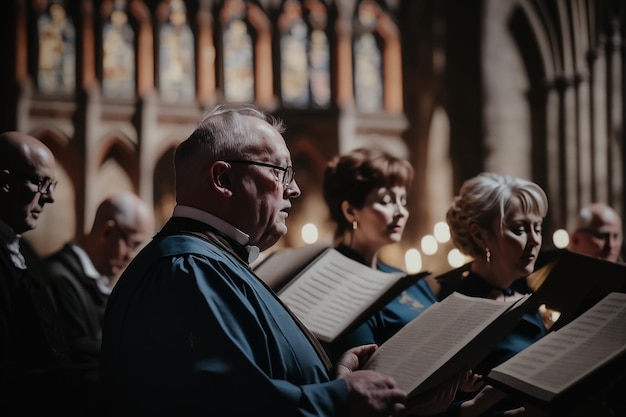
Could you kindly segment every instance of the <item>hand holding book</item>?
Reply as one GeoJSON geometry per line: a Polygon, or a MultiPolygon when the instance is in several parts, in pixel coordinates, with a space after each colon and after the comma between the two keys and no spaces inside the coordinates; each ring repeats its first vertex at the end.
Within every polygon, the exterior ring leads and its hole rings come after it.
{"type": "Polygon", "coordinates": [[[497,301],[489,299],[466,296],[458,293],[453,293],[445,299],[430,307],[394,335],[375,352],[365,367],[393,377],[400,387],[414,396],[422,394],[441,385],[461,372],[473,369],[484,357],[495,343],[517,324],[525,312],[533,306],[530,295],[515,301],[497,301]]]}

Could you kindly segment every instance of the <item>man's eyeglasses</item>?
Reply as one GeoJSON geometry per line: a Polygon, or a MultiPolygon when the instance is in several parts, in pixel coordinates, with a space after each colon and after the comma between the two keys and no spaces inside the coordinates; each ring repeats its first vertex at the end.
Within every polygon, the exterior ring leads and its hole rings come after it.
{"type": "Polygon", "coordinates": [[[120,226],[116,221],[115,225],[120,237],[125,244],[131,251],[135,251],[140,245],[142,243],[138,242],[132,241],[131,240],[128,235],[120,226]]]}
{"type": "MultiPolygon", "coordinates": [[[[224,162],[233,163],[237,163],[253,165],[261,166],[271,168],[282,172],[282,178],[280,178],[283,186],[286,187],[293,181],[295,174],[292,166],[283,167],[271,164],[266,163],[247,160],[228,160],[224,162]]],[[[279,176],[276,177],[279,179],[279,176]]]]}
{"type": "Polygon", "coordinates": [[[36,185],[39,193],[44,194],[54,191],[58,181],[54,180],[50,178],[34,178],[26,174],[10,170],[9,174],[20,178],[32,184],[36,185]]]}

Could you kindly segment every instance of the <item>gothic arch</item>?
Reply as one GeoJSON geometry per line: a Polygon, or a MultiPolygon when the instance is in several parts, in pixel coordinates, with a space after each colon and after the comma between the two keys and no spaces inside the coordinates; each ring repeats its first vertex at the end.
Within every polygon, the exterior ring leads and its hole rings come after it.
{"type": "Polygon", "coordinates": [[[620,65],[610,60],[605,51],[611,48],[610,36],[602,33],[599,16],[607,5],[590,2],[576,4],[561,2],[539,3],[520,0],[516,5],[509,24],[530,80],[528,96],[532,117],[533,166],[532,171],[537,181],[546,188],[551,201],[551,214],[555,227],[570,228],[579,208],[593,201],[604,201],[619,209],[623,195],[623,159],[613,156],[621,135],[621,125],[611,128],[610,104],[613,93],[610,65],[620,65]]]}
{"type": "Polygon", "coordinates": [[[94,166],[97,171],[101,169],[104,163],[108,160],[114,160],[125,172],[133,186],[133,190],[137,192],[139,185],[139,174],[136,147],[133,142],[126,136],[118,132],[119,133],[113,133],[101,140],[98,152],[94,153],[94,166]]]}

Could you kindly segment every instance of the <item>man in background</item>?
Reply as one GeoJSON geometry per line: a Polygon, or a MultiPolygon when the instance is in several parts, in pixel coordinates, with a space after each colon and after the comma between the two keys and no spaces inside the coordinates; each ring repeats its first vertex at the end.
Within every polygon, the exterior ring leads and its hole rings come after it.
{"type": "Polygon", "coordinates": [[[74,403],[62,395],[66,388],[74,384],[76,375],[70,365],[67,346],[57,313],[46,289],[44,280],[29,268],[28,262],[20,248],[21,235],[36,228],[45,205],[54,202],[55,180],[55,159],[50,149],[34,137],[18,132],[0,133],[0,415],[7,416],[73,415],[74,403]]]}
{"type": "Polygon", "coordinates": [[[623,238],[622,220],[619,215],[614,209],[603,203],[593,203],[580,210],[577,219],[576,227],[570,237],[569,249],[573,251],[613,262],[620,261],[623,238]]]}
{"type": "MultiPolygon", "coordinates": [[[[573,251],[597,258],[613,262],[621,262],[621,251],[623,240],[622,220],[617,211],[605,204],[597,202],[584,207],[579,212],[576,227],[571,234],[568,248],[573,251]]],[[[624,397],[626,390],[626,377],[622,374],[617,381],[609,390],[607,397],[608,405],[612,411],[614,416],[626,416],[626,401],[624,397]]]]}
{"type": "Polygon", "coordinates": [[[154,217],[151,209],[138,196],[131,192],[120,192],[107,198],[98,206],[90,232],[77,240],[66,244],[58,251],[46,259],[50,287],[58,309],[66,324],[66,332],[73,360],[79,362],[97,360],[100,351],[102,324],[105,306],[112,289],[120,274],[135,254],[139,247],[147,241],[152,233],[154,225],[154,217]]]}

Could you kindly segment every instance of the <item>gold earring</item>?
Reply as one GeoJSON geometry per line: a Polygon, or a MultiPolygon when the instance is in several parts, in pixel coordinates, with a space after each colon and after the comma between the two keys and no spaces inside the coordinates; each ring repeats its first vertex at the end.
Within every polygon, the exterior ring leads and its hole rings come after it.
{"type": "Polygon", "coordinates": [[[357,230],[358,226],[358,224],[356,220],[353,220],[352,224],[352,228],[353,230],[357,230]]]}
{"type": "Polygon", "coordinates": [[[489,263],[490,263],[491,257],[491,253],[489,248],[485,248],[485,252],[486,262],[489,263]]]}

